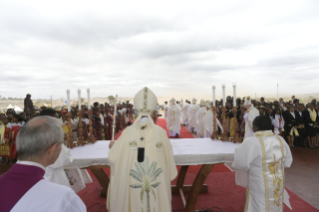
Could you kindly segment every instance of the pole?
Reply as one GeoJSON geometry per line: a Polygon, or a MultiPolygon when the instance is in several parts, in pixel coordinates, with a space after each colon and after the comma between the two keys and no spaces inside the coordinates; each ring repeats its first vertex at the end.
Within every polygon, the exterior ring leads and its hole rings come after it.
{"type": "Polygon", "coordinates": [[[115,131],[116,123],[117,108],[117,101],[118,95],[116,95],[115,103],[114,110],[113,124],[112,127],[112,140],[110,140],[114,142],[115,131]]]}

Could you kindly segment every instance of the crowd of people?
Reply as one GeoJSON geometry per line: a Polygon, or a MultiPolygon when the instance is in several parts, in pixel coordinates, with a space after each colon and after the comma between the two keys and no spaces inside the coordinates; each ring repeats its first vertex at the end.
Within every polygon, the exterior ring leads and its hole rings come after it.
{"type": "MultiPolygon", "coordinates": [[[[62,124],[65,135],[68,136],[68,125],[69,119],[68,106],[60,106],[52,108],[45,106],[36,109],[33,105],[30,94],[28,94],[25,100],[25,104],[24,111],[18,114],[14,109],[9,109],[6,111],[0,111],[0,143],[4,143],[9,145],[8,157],[2,156],[5,160],[5,162],[14,162],[17,157],[15,145],[16,136],[20,128],[26,123],[36,117],[43,115],[50,115],[55,114],[63,124],[62,124]]],[[[92,113],[91,118],[93,130],[93,135],[96,140],[110,140],[112,137],[112,128],[114,116],[114,106],[112,106],[108,103],[101,104],[95,101],[92,107],[92,113]]],[[[81,115],[82,129],[84,141],[88,142],[90,133],[89,128],[89,111],[87,105],[81,105],[81,108],[77,105],[71,105],[71,113],[72,140],[77,142],[80,128],[79,121],[79,115],[81,115]],[[81,110],[81,114],[78,113],[80,108],[81,110]]],[[[133,105],[128,102],[117,104],[117,110],[115,124],[115,134],[132,124],[135,116],[133,105]]],[[[67,142],[67,137],[65,139],[67,142]]]]}
{"type": "MultiPolygon", "coordinates": [[[[261,97],[259,101],[255,99],[249,100],[250,104],[260,113],[257,115],[265,115],[271,119],[273,127],[273,133],[284,136],[290,147],[294,148],[299,147],[309,147],[313,149],[319,147],[319,103],[314,99],[310,102],[305,104],[300,102],[294,95],[292,99],[286,102],[281,97],[278,101],[266,102],[264,97],[261,97]]],[[[184,104],[173,99],[162,106],[165,113],[165,118],[168,123],[168,129],[173,129],[171,136],[178,137],[180,128],[174,126],[172,116],[179,120],[174,123],[181,121],[184,126],[188,125],[188,129],[194,133],[199,137],[210,137],[213,132],[212,123],[212,117],[211,110],[213,103],[209,101],[201,100],[199,106],[195,98],[191,102],[187,100],[184,104]]],[[[219,135],[225,131],[230,139],[234,137],[236,126],[235,128],[234,115],[237,118],[237,132],[241,141],[248,135],[246,124],[248,121],[245,115],[250,110],[245,103],[245,98],[236,98],[236,105],[237,111],[235,115],[233,109],[233,97],[227,96],[225,103],[221,100],[215,102],[216,107],[217,125],[216,129],[219,135]],[[223,106],[227,107],[225,114],[226,119],[224,121],[223,106]]]]}
{"type": "MultiPolygon", "coordinates": [[[[294,98],[286,104],[282,100],[266,103],[263,97],[258,102],[247,97],[243,99],[236,99],[237,114],[233,113],[233,98],[228,96],[226,102],[220,101],[213,102],[202,100],[197,106],[197,99],[193,98],[192,103],[187,100],[185,104],[172,99],[163,106],[170,137],[179,137],[181,124],[188,125],[188,129],[197,133],[198,137],[210,137],[216,129],[219,134],[226,133],[231,139],[236,128],[244,142],[235,149],[232,167],[238,170],[248,171],[249,176],[258,176],[256,181],[252,177],[248,178],[249,189],[247,195],[245,211],[260,211],[266,207],[273,211],[282,211],[279,206],[283,207],[284,181],[284,167],[291,167],[292,159],[290,148],[297,144],[303,146],[307,144],[312,148],[317,147],[318,117],[319,111],[314,108],[317,104],[315,100],[305,105],[301,104],[298,99],[294,98]],[[217,126],[213,128],[214,118],[212,104],[216,110],[217,126]],[[264,176],[268,176],[274,183],[268,183],[264,176]],[[238,126],[234,128],[234,116],[238,121],[238,126]],[[228,110],[223,115],[224,104],[228,110]],[[284,142],[283,136],[287,137],[288,144],[284,142]],[[267,159],[268,166],[263,165],[267,159]]],[[[29,211],[86,211],[86,207],[83,202],[72,190],[53,180],[42,181],[48,170],[66,156],[71,157],[68,153],[69,149],[63,145],[67,133],[64,128],[70,119],[67,115],[71,113],[72,137],[75,142],[77,138],[79,114],[83,123],[83,133],[90,133],[86,130],[89,109],[85,106],[73,106],[70,112],[65,107],[57,108],[42,108],[39,112],[29,105],[22,114],[17,114],[10,110],[1,115],[1,121],[4,131],[4,143],[11,142],[10,155],[16,147],[19,160],[13,165],[9,171],[0,177],[0,185],[4,190],[1,194],[1,209],[5,211],[20,211],[27,207],[29,211]],[[4,200],[4,195],[8,197],[8,202],[4,200]],[[49,192],[52,198],[46,198],[49,192]],[[9,137],[5,134],[9,131],[9,137]]],[[[146,87],[137,93],[134,99],[134,106],[128,103],[117,105],[116,132],[128,126],[117,141],[111,141],[109,146],[108,159],[111,168],[110,187],[106,206],[111,211],[144,211],[171,211],[171,182],[177,177],[177,170],[174,158],[172,145],[166,134],[165,130],[155,124],[158,116],[157,96],[146,87]],[[134,109],[139,113],[136,120],[134,109]],[[145,192],[147,197],[142,201],[145,192]],[[158,198],[153,200],[150,195],[158,198]]],[[[114,108],[108,104],[101,104],[97,102],[92,105],[92,121],[94,137],[98,140],[110,138],[109,128],[112,124],[114,108]]],[[[67,170],[60,177],[67,177],[67,170]]],[[[67,164],[63,164],[60,168],[62,171],[67,164]]]]}

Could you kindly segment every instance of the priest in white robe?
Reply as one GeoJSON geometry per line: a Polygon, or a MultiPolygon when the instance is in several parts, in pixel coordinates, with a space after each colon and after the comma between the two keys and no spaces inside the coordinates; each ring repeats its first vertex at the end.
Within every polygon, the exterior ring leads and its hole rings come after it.
{"type": "Polygon", "coordinates": [[[47,116],[42,116],[31,119],[20,130],[16,142],[18,157],[18,161],[4,174],[0,176],[0,212],[55,212],[59,211],[68,212],[83,212],[87,211],[85,205],[81,199],[77,196],[73,190],[65,186],[54,183],[44,180],[45,167],[49,166],[55,162],[59,156],[62,148],[62,143],[64,139],[64,135],[61,123],[58,119],[47,116]]]}
{"type": "Polygon", "coordinates": [[[180,134],[181,124],[180,125],[181,115],[181,111],[180,107],[176,104],[176,101],[173,97],[170,101],[171,104],[168,110],[167,123],[167,128],[169,131],[169,136],[172,137],[178,138],[180,134]]]}
{"type": "Polygon", "coordinates": [[[181,111],[182,117],[182,123],[185,127],[188,123],[188,110],[190,107],[190,105],[186,99],[185,105],[184,103],[183,107],[181,111]]]}
{"type": "Polygon", "coordinates": [[[213,113],[212,112],[211,107],[211,103],[209,100],[206,105],[207,109],[206,115],[203,117],[202,121],[205,134],[206,139],[207,138],[210,138],[212,134],[213,134],[215,130],[218,131],[218,127],[220,127],[220,128],[223,133],[223,128],[219,120],[216,117],[216,125],[218,125],[214,127],[214,118],[215,118],[213,113]]]}
{"type": "Polygon", "coordinates": [[[206,114],[207,113],[206,104],[205,100],[202,99],[200,102],[200,107],[201,107],[196,114],[196,125],[197,135],[199,138],[203,138],[205,133],[205,130],[203,124],[203,118],[206,114]]]}
{"type": "Polygon", "coordinates": [[[198,111],[200,108],[196,103],[197,101],[194,97],[192,100],[192,104],[188,110],[188,117],[189,121],[188,126],[188,130],[191,131],[196,132],[196,125],[197,119],[196,115],[198,111]]]}
{"type": "Polygon", "coordinates": [[[165,120],[167,120],[167,116],[168,112],[167,114],[169,107],[167,100],[166,102],[165,100],[163,108],[164,112],[164,116],[165,120]]]}
{"type": "Polygon", "coordinates": [[[232,165],[233,168],[239,170],[248,171],[248,183],[246,195],[246,203],[244,211],[253,212],[283,212],[283,204],[284,202],[291,207],[289,203],[288,196],[284,189],[285,176],[284,169],[286,167],[290,167],[292,163],[292,157],[290,149],[288,145],[282,137],[274,134],[272,131],[272,124],[270,118],[266,116],[258,116],[253,122],[253,127],[254,133],[253,137],[245,138],[244,142],[236,148],[234,155],[234,161],[232,165]]]}
{"type": "Polygon", "coordinates": [[[166,212],[172,211],[171,204],[172,197],[171,192],[171,182],[177,175],[177,171],[173,155],[171,144],[164,129],[154,124],[150,116],[156,107],[157,97],[146,87],[135,95],[134,104],[139,116],[133,124],[125,129],[119,139],[115,142],[110,143],[110,148],[108,159],[111,167],[110,182],[107,201],[107,207],[110,212],[166,212]]]}
{"type": "Polygon", "coordinates": [[[251,137],[252,137],[254,133],[252,127],[253,127],[252,125],[253,121],[256,117],[260,115],[258,110],[254,107],[249,96],[245,98],[245,101],[244,106],[246,110],[245,115],[243,117],[245,121],[245,134],[244,138],[251,137]]]}

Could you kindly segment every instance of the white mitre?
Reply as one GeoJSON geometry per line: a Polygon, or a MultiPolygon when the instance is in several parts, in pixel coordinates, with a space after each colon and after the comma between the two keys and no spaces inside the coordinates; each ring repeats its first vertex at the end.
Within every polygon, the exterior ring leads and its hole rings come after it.
{"type": "Polygon", "coordinates": [[[198,99],[193,98],[192,101],[193,104],[196,104],[197,100],[198,99]]]}
{"type": "Polygon", "coordinates": [[[205,106],[206,104],[205,100],[202,99],[200,102],[201,106],[205,106]]]}
{"type": "Polygon", "coordinates": [[[245,99],[245,101],[244,106],[249,105],[253,104],[251,103],[251,99],[250,96],[247,96],[245,99]]]}
{"type": "Polygon", "coordinates": [[[135,141],[136,139],[137,123],[139,123],[139,122],[143,116],[147,116],[149,121],[151,122],[152,127],[154,130],[157,142],[160,142],[160,135],[158,130],[155,130],[156,128],[155,124],[152,119],[151,116],[156,109],[157,103],[157,98],[155,95],[149,88],[145,87],[136,94],[134,98],[134,106],[138,113],[138,116],[136,120],[133,124],[131,128],[132,129],[131,134],[131,141],[135,141]]]}
{"type": "Polygon", "coordinates": [[[153,92],[149,89],[146,87],[145,87],[136,94],[134,98],[134,104],[135,108],[138,112],[139,115],[148,115],[153,113],[156,108],[157,104],[157,98],[153,92]]]}
{"type": "Polygon", "coordinates": [[[207,101],[206,106],[207,108],[211,108],[211,101],[207,101]]]}
{"type": "Polygon", "coordinates": [[[176,101],[173,97],[170,101],[171,104],[175,104],[176,102],[176,101]]]}

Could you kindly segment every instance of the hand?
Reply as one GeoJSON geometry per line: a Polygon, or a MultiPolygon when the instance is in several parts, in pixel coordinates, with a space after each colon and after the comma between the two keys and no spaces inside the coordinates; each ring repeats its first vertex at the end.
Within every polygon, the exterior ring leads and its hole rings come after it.
{"type": "Polygon", "coordinates": [[[111,141],[109,145],[109,149],[111,149],[115,142],[116,141],[111,141]]]}
{"type": "Polygon", "coordinates": [[[292,126],[290,123],[288,126],[292,126]]]}

